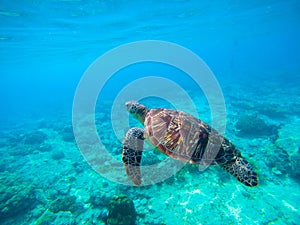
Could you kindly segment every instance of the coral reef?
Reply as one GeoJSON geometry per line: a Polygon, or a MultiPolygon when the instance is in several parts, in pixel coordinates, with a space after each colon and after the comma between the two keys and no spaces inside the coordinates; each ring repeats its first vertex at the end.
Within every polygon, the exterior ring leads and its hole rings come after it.
{"type": "Polygon", "coordinates": [[[266,123],[263,119],[255,115],[244,115],[239,118],[236,124],[236,129],[238,129],[238,135],[243,136],[247,136],[254,137],[263,136],[276,135],[278,127],[274,125],[270,125],[266,123]]]}
{"type": "Polygon", "coordinates": [[[75,162],[71,165],[74,167],[76,174],[81,173],[85,170],[84,169],[88,167],[86,163],[80,162],[82,163],[76,162],[75,162]]]}
{"type": "Polygon", "coordinates": [[[109,203],[110,199],[108,197],[106,193],[101,192],[101,190],[95,190],[95,191],[91,193],[89,200],[89,201],[92,205],[94,207],[98,208],[103,207],[107,207],[109,203]]]}
{"type": "Polygon", "coordinates": [[[51,155],[51,158],[55,160],[59,160],[64,158],[65,156],[64,152],[60,150],[58,150],[54,151],[51,155]]]}
{"type": "Polygon", "coordinates": [[[0,174],[0,222],[4,219],[16,217],[16,216],[25,214],[27,212],[35,206],[36,199],[35,196],[35,189],[34,185],[30,182],[23,179],[22,178],[7,172],[5,172],[0,174]]]}
{"type": "Polygon", "coordinates": [[[58,198],[51,203],[49,209],[51,211],[55,213],[57,213],[61,211],[69,211],[73,213],[75,213],[82,210],[83,209],[82,205],[76,202],[76,197],[74,196],[65,196],[67,197],[59,198],[58,198]]]}
{"type": "MultiPolygon", "coordinates": [[[[220,168],[211,166],[204,171],[199,166],[187,165],[173,176],[158,184],[138,187],[127,186],[111,181],[95,172],[84,159],[75,144],[70,118],[60,114],[57,118],[52,118],[45,123],[33,118],[30,126],[24,125],[27,121],[0,129],[0,225],[19,224],[35,224],[40,225],[57,224],[87,224],[108,225],[123,224],[127,225],[140,224],[156,225],[171,224],[221,224],[225,221],[231,225],[252,224],[254,220],[259,224],[300,224],[299,212],[300,158],[299,116],[292,113],[297,111],[295,98],[285,109],[256,108],[255,104],[264,104],[258,100],[246,102],[233,91],[232,94],[240,101],[252,115],[236,117],[238,113],[246,110],[240,106],[228,105],[228,136],[242,151],[243,155],[253,163],[260,179],[259,186],[252,189],[243,186],[220,168]],[[234,127],[237,118],[237,126],[240,130],[238,138],[234,127]],[[277,133],[277,127],[271,124],[281,124],[277,133]],[[254,112],[260,113],[257,117],[254,112]],[[121,193],[125,195],[115,195],[121,193]]],[[[105,146],[121,166],[121,170],[117,169],[113,171],[117,177],[126,176],[121,161],[121,139],[116,138],[109,122],[109,105],[105,105],[96,116],[99,135],[105,146]]],[[[143,151],[142,166],[152,165],[165,160],[166,156],[156,151],[143,151]]],[[[104,163],[99,165],[101,171],[113,170],[115,163],[104,163]]],[[[199,118],[203,119],[208,111],[202,105],[198,109],[202,113],[199,118]]],[[[87,146],[96,157],[101,157],[92,144],[87,146]]],[[[275,99],[273,104],[279,107],[285,102],[275,99]]],[[[151,106],[155,107],[159,105],[155,100],[151,106]]],[[[245,99],[251,99],[251,95],[245,95],[245,99]]],[[[231,85],[228,91],[232,91],[231,85]]]]}
{"type": "Polygon", "coordinates": [[[43,143],[41,144],[38,146],[37,145],[37,150],[41,152],[47,152],[52,151],[53,148],[52,147],[50,144],[43,143]]]}
{"type": "Polygon", "coordinates": [[[290,159],[291,163],[291,176],[295,178],[300,181],[300,153],[298,152],[296,153],[292,155],[291,155],[290,159]]]}
{"type": "Polygon", "coordinates": [[[43,152],[52,150],[52,146],[44,142],[49,138],[45,132],[39,130],[35,130],[23,134],[18,132],[13,132],[8,135],[8,141],[7,146],[8,144],[11,148],[9,154],[13,156],[25,156],[33,153],[36,151],[41,151],[43,152]]]}
{"type": "Polygon", "coordinates": [[[288,114],[289,112],[287,108],[282,107],[278,104],[261,104],[256,106],[256,110],[260,113],[265,115],[271,118],[278,119],[285,118],[288,114]]]}
{"type": "Polygon", "coordinates": [[[267,153],[266,162],[266,163],[271,169],[274,174],[279,175],[284,175],[288,173],[289,173],[291,167],[290,162],[290,160],[288,152],[284,149],[277,146],[275,146],[273,147],[271,152],[267,153]]]}
{"type": "Polygon", "coordinates": [[[137,214],[134,205],[133,201],[124,195],[115,195],[110,201],[108,207],[108,215],[107,224],[110,225],[134,225],[136,221],[136,218],[137,214]]]}
{"type": "Polygon", "coordinates": [[[292,119],[286,123],[280,127],[280,128],[278,131],[278,137],[275,142],[277,146],[278,146],[287,150],[290,155],[296,153],[298,150],[299,152],[300,140],[299,132],[300,130],[300,119],[292,119]]]}
{"type": "Polygon", "coordinates": [[[29,133],[24,136],[24,144],[31,145],[37,145],[41,144],[47,139],[47,135],[43,132],[38,130],[36,131],[34,131],[29,133]]]}
{"type": "Polygon", "coordinates": [[[47,225],[51,222],[55,220],[55,214],[52,212],[47,210],[35,221],[35,225],[47,225]]]}
{"type": "Polygon", "coordinates": [[[62,140],[66,142],[74,142],[75,140],[74,134],[73,132],[73,128],[70,126],[65,126],[62,131],[62,140]]]}

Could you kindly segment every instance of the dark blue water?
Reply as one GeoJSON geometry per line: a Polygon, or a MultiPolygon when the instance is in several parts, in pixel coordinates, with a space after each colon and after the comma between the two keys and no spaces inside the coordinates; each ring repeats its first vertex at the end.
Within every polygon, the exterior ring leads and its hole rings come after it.
{"type": "MultiPolygon", "coordinates": [[[[136,1],[28,0],[0,0],[0,94],[1,98],[0,123],[0,189],[0,223],[7,224],[50,224],[104,224],[107,220],[107,213],[110,209],[109,202],[114,194],[125,195],[133,200],[137,213],[136,224],[300,224],[298,203],[300,199],[299,187],[300,105],[299,93],[300,73],[300,3],[296,1],[253,1],[249,2],[231,1],[136,1]],[[115,183],[94,172],[81,155],[73,136],[72,125],[72,106],[77,86],[85,71],[96,59],[112,49],[132,41],[155,40],[171,42],[182,46],[192,51],[204,60],[215,76],[223,93],[226,106],[226,134],[254,164],[260,178],[260,186],[254,189],[248,189],[218,168],[211,168],[202,174],[193,167],[185,168],[168,181],[144,188],[136,188],[115,183]]],[[[178,84],[188,93],[195,104],[198,116],[211,123],[211,110],[203,92],[185,72],[171,66],[153,62],[145,62],[131,65],[113,74],[102,89],[96,107],[96,128],[105,146],[115,158],[121,162],[121,150],[122,138],[132,122],[116,130],[113,125],[122,123],[122,117],[115,118],[111,110],[114,101],[125,86],[141,78],[151,76],[166,78],[178,84]]],[[[179,98],[174,103],[157,96],[141,99],[149,107],[166,107],[191,112],[184,99],[179,98]]],[[[148,153],[145,164],[150,164],[164,159],[159,153],[148,153]]],[[[121,104],[116,111],[128,118],[124,108],[121,104]]],[[[172,93],[177,91],[167,87],[160,88],[161,92],[172,93]]],[[[143,92],[141,88],[137,85],[136,92],[143,92]]]]}
{"type": "Polygon", "coordinates": [[[54,107],[71,102],[76,85],[85,69],[99,56],[114,47],[128,42],[149,39],[154,39],[174,42],[189,48],[203,58],[220,80],[227,80],[233,77],[254,81],[259,77],[296,79],[299,68],[299,4],[295,1],[280,1],[241,3],[228,1],[212,3],[208,2],[186,1],[168,1],[164,2],[148,1],[129,2],[123,1],[102,2],[94,1],[85,2],[79,1],[1,1],[1,85],[1,95],[5,105],[3,113],[11,113],[19,110],[31,112],[37,107],[42,111],[49,106],[54,107]]]}

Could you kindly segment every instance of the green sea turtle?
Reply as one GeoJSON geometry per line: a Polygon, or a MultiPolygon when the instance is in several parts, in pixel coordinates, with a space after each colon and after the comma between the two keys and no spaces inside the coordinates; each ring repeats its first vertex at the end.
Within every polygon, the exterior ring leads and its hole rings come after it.
{"type": "Polygon", "coordinates": [[[238,149],[227,139],[222,136],[216,131],[204,122],[184,112],[162,108],[148,109],[143,105],[134,101],[126,102],[126,107],[130,114],[132,114],[144,125],[145,129],[137,128],[132,128],[127,132],[123,143],[122,158],[125,168],[127,174],[135,185],[141,185],[142,180],[140,170],[144,140],[146,137],[159,150],[171,158],[192,164],[207,165],[219,165],[228,172],[238,179],[242,183],[251,187],[258,185],[258,179],[257,175],[247,161],[241,155],[238,149]],[[214,145],[219,147],[216,152],[212,150],[214,145]]]}

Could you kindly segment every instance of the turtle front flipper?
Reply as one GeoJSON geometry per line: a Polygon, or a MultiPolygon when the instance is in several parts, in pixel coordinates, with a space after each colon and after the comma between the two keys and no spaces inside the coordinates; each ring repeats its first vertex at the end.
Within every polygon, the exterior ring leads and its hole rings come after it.
{"type": "Polygon", "coordinates": [[[253,187],[258,185],[258,177],[256,173],[254,172],[252,168],[246,160],[240,157],[236,157],[234,161],[228,162],[225,164],[221,164],[220,166],[232,175],[236,177],[239,181],[247,186],[253,187]]]}
{"type": "Polygon", "coordinates": [[[133,182],[134,184],[139,185],[141,184],[141,179],[140,166],[142,155],[144,140],[144,130],[140,128],[131,128],[126,134],[123,145],[122,156],[122,160],[124,164],[125,168],[127,174],[133,182]]]}

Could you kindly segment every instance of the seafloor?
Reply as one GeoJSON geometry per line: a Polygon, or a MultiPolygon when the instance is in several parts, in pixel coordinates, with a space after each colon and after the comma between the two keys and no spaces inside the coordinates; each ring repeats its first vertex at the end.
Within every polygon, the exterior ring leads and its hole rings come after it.
{"type": "MultiPolygon", "coordinates": [[[[86,162],[78,149],[74,139],[70,115],[71,111],[51,119],[31,117],[22,123],[14,124],[2,124],[0,140],[0,224],[147,224],[151,225],[168,224],[260,224],[300,224],[300,148],[300,96],[298,87],[269,82],[263,85],[240,84],[223,86],[227,109],[227,125],[226,136],[241,149],[242,154],[252,163],[259,175],[259,186],[254,188],[246,187],[218,167],[211,167],[202,173],[195,166],[187,165],[174,176],[158,184],[142,187],[125,186],[111,182],[98,174],[86,162]]],[[[108,133],[103,141],[110,146],[116,159],[121,160],[121,144],[113,134],[108,133]]],[[[109,111],[96,114],[98,129],[107,130],[109,111]]],[[[205,118],[206,107],[199,106],[199,111],[203,113],[205,118]]],[[[151,156],[160,158],[159,153],[151,156]]]]}

